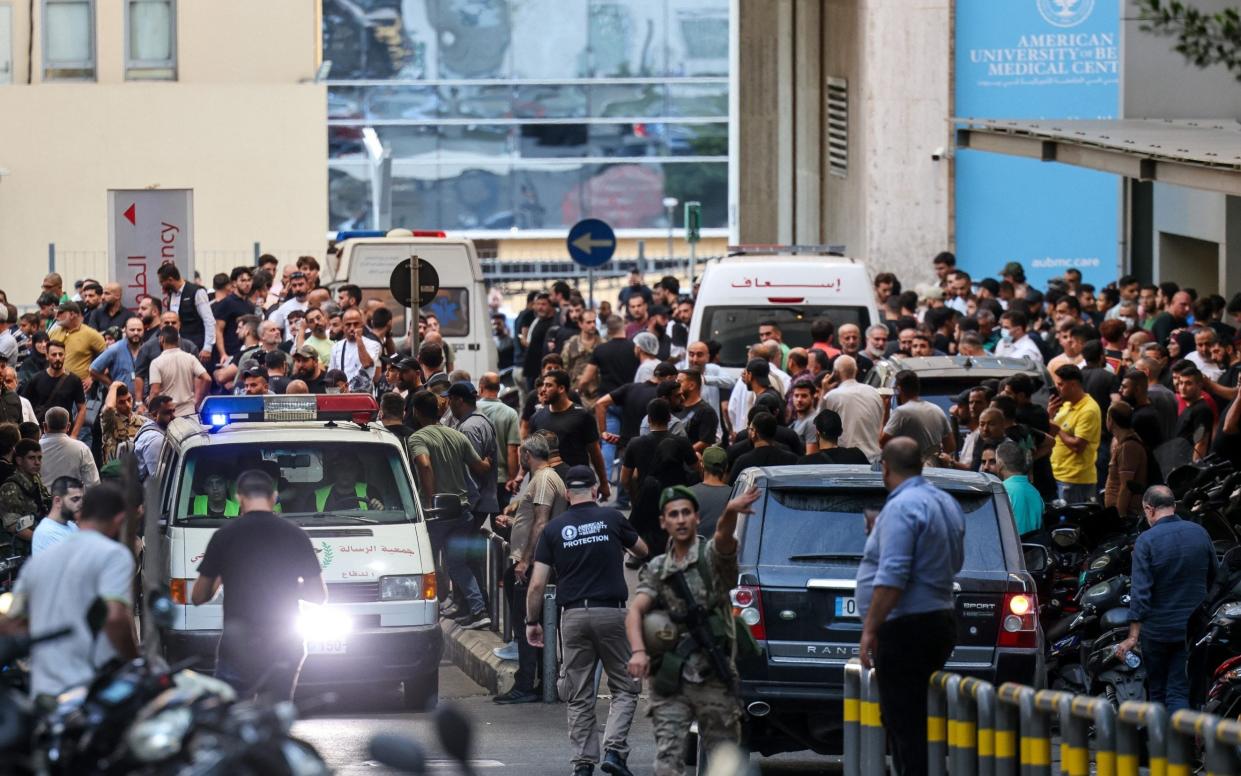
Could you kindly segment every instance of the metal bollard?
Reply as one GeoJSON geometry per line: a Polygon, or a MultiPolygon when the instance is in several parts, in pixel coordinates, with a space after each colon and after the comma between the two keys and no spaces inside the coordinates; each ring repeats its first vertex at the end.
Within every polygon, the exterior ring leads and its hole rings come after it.
{"type": "Polygon", "coordinates": [[[1217,725],[1214,736],[1217,750],[1217,761],[1214,765],[1210,762],[1206,763],[1208,775],[1214,776],[1241,772],[1241,760],[1238,756],[1237,748],[1241,746],[1241,722],[1233,719],[1223,719],[1217,725]]]}
{"type": "Polygon", "coordinates": [[[861,776],[861,729],[860,720],[862,669],[859,659],[854,658],[847,661],[844,670],[843,731],[843,766],[844,776],[861,776]]]}
{"type": "Polygon", "coordinates": [[[489,610],[488,614],[492,621],[491,629],[498,633],[503,633],[503,626],[500,615],[506,609],[504,592],[501,583],[505,571],[506,559],[497,554],[494,534],[488,534],[486,540],[485,566],[486,574],[486,597],[489,610]]]}
{"type": "Polygon", "coordinates": [[[1089,732],[1088,723],[1094,726],[1096,776],[1116,776],[1117,758],[1116,711],[1107,699],[1083,696],[1076,696],[1071,702],[1070,711],[1074,718],[1075,728],[1080,728],[1081,740],[1073,745],[1080,745],[1086,756],[1085,768],[1089,769],[1088,744],[1087,737],[1089,732]]]}
{"type": "Polygon", "coordinates": [[[861,685],[860,723],[861,727],[861,762],[862,776],[883,776],[886,772],[886,735],[882,725],[880,712],[878,687],[874,669],[862,671],[861,685]]]}
{"type": "Polygon", "coordinates": [[[1084,722],[1079,726],[1071,713],[1072,694],[1060,691],[1043,690],[1035,692],[1035,708],[1045,720],[1047,714],[1056,713],[1059,720],[1061,740],[1060,752],[1061,772],[1070,776],[1088,776],[1088,755],[1086,748],[1088,741],[1087,727],[1084,722]]]}
{"type": "Polygon", "coordinates": [[[1006,684],[1000,690],[1012,692],[1019,709],[1019,721],[1021,734],[1020,757],[1024,776],[1051,776],[1051,746],[1050,727],[1047,716],[1038,708],[1037,696],[1040,693],[1032,688],[1020,685],[1006,684]]]}
{"type": "Polygon", "coordinates": [[[544,594],[543,619],[544,642],[543,657],[543,703],[554,703],[558,701],[557,689],[558,681],[558,610],[556,606],[556,585],[547,585],[544,594]]]}
{"type": "Polygon", "coordinates": [[[994,776],[996,767],[995,752],[996,697],[994,685],[982,680],[968,677],[961,682],[960,691],[970,699],[974,710],[975,736],[971,736],[971,744],[976,740],[976,756],[975,769],[978,776],[994,776]]]}
{"type": "Polygon", "coordinates": [[[1138,729],[1144,727],[1148,748],[1150,776],[1167,776],[1168,716],[1165,708],[1161,704],[1127,701],[1120,705],[1117,715],[1117,776],[1138,776],[1141,750],[1142,735],[1138,729]]]}
{"type": "MultiPolygon", "coordinates": [[[[1217,716],[1186,710],[1179,710],[1170,717],[1167,776],[1188,776],[1192,769],[1194,750],[1191,742],[1200,737],[1204,746],[1203,761],[1207,776],[1221,776],[1237,772],[1237,757],[1234,745],[1221,743],[1218,728],[1223,720],[1217,716]]],[[[1225,729],[1225,735],[1232,739],[1233,731],[1232,726],[1225,729]]]]}
{"type": "Polygon", "coordinates": [[[947,701],[945,693],[945,687],[947,680],[952,674],[942,671],[938,671],[932,674],[928,688],[927,727],[928,776],[944,776],[946,767],[947,749],[947,701]]]}
{"type": "Polygon", "coordinates": [[[950,674],[945,681],[945,690],[948,714],[947,731],[949,762],[949,773],[959,775],[973,773],[975,768],[973,745],[973,725],[964,700],[960,692],[962,677],[956,674],[950,674]]]}
{"type": "Polygon", "coordinates": [[[1021,765],[1018,755],[1018,739],[1021,686],[1008,684],[996,689],[996,709],[994,731],[995,765],[995,776],[1017,776],[1021,765]]]}

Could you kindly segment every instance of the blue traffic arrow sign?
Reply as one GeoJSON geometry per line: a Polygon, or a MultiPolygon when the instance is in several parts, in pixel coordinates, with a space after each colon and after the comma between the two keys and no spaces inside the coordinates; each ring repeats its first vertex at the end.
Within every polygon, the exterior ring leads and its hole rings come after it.
{"type": "Polygon", "coordinates": [[[608,224],[598,219],[585,219],[576,223],[569,232],[567,239],[567,245],[570,256],[578,264],[587,267],[597,267],[607,262],[614,254],[616,247],[616,240],[614,232],[608,224]]]}

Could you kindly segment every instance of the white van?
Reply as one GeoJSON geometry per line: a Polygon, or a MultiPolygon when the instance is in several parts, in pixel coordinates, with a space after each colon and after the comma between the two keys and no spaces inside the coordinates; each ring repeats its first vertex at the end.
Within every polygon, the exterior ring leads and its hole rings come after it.
{"type": "MultiPolygon", "coordinates": [[[[437,581],[429,538],[402,443],[374,421],[378,408],[370,395],[215,396],[205,400],[198,417],[176,419],[169,427],[158,468],[162,578],[175,604],[175,624],[162,637],[170,663],[193,656],[199,669],[213,668],[222,624],[222,592],[206,605],[191,606],[189,595],[211,536],[239,512],[233,488],[241,472],[257,467],[278,480],[278,512],[304,529],[315,548],[328,592],[327,604],[295,614],[308,651],[300,685],[336,685],[385,682],[403,683],[406,706],[416,711],[434,706],[438,695],[438,666],[443,649],[438,617],[437,581]],[[345,508],[329,501],[334,484],[352,487],[359,503],[345,508]],[[222,506],[208,486],[220,487],[219,477],[230,486],[222,506]]],[[[432,517],[452,518],[460,503],[453,498],[436,499],[432,517]]]]}
{"type": "Polygon", "coordinates": [[[784,343],[794,348],[811,346],[810,325],[815,318],[826,317],[838,327],[850,322],[860,326],[864,337],[866,326],[881,320],[876,304],[871,276],[865,265],[858,260],[826,253],[811,252],[798,246],[737,246],[729,256],[709,262],[703,274],[690,327],[690,342],[716,340],[721,346],[719,362],[724,371],[737,376],[745,365],[749,347],[758,342],[759,323],[773,319],[781,328],[784,343]]]}
{"type": "Polygon", "coordinates": [[[453,347],[455,368],[467,370],[476,380],[482,373],[493,370],[497,360],[481,267],[472,241],[467,239],[448,239],[440,232],[411,232],[407,230],[395,230],[382,237],[349,237],[336,245],[337,255],[331,261],[332,291],[345,283],[359,286],[364,300],[379,299],[392,310],[394,317],[394,332],[402,336],[406,330],[406,309],[397,304],[390,291],[390,280],[393,268],[413,254],[434,266],[439,278],[440,288],[436,298],[421,309],[424,314],[436,314],[445,343],[453,347]]]}

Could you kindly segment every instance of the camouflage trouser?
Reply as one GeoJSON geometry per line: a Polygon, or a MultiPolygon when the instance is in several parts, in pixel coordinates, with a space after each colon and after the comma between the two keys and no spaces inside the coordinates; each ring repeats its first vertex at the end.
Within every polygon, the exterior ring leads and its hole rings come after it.
{"type": "Polygon", "coordinates": [[[704,683],[697,685],[682,681],[680,694],[672,696],[659,695],[652,690],[650,696],[650,709],[656,741],[656,757],[654,772],[656,776],[679,776],[684,772],[685,750],[691,722],[697,719],[699,734],[707,752],[724,741],[740,744],[740,711],[736,700],[720,681],[710,679],[704,683]]]}

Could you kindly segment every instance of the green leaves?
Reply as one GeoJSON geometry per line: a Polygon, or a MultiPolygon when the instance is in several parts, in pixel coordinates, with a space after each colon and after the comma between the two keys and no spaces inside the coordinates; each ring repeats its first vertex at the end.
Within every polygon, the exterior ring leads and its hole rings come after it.
{"type": "Polygon", "coordinates": [[[1194,6],[1179,0],[1135,0],[1140,10],[1141,29],[1145,32],[1177,39],[1172,48],[1200,69],[1221,64],[1241,80],[1241,15],[1235,7],[1216,12],[1203,12],[1194,6]]]}

